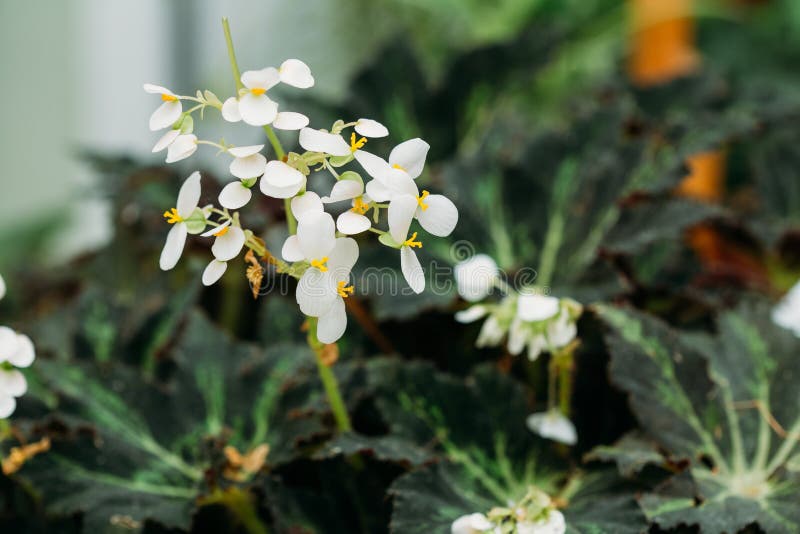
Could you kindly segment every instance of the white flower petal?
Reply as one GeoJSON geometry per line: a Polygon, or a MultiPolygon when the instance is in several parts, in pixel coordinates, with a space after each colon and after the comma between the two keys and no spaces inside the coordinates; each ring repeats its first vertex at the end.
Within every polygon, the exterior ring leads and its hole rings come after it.
{"type": "Polygon", "coordinates": [[[34,346],[31,340],[28,336],[21,334],[17,334],[17,350],[9,355],[7,359],[9,363],[19,368],[25,368],[30,366],[35,360],[35,351],[34,346]]]}
{"type": "Polygon", "coordinates": [[[173,125],[180,117],[182,113],[182,105],[180,101],[168,101],[163,103],[154,111],[149,120],[149,127],[151,131],[156,131],[173,125]]]}
{"type": "Polygon", "coordinates": [[[183,183],[179,192],[176,206],[179,216],[185,219],[189,217],[198,205],[201,194],[201,176],[199,172],[195,171],[183,183]]]}
{"type": "Polygon", "coordinates": [[[270,184],[276,187],[289,187],[303,183],[305,177],[300,171],[279,160],[274,160],[267,163],[262,182],[266,181],[270,184]]]}
{"type": "Polygon", "coordinates": [[[274,128],[292,131],[304,129],[309,123],[309,118],[300,113],[294,112],[279,112],[272,124],[274,128]]]}
{"type": "Polygon", "coordinates": [[[248,89],[260,89],[267,90],[278,84],[280,80],[279,72],[273,67],[268,67],[263,69],[246,71],[241,75],[241,83],[248,89]]]}
{"type": "Polygon", "coordinates": [[[281,255],[285,261],[290,262],[300,261],[305,259],[302,249],[300,247],[297,235],[291,235],[285,241],[281,251],[281,255]]]}
{"type": "Polygon", "coordinates": [[[569,445],[574,445],[577,441],[577,434],[573,423],[557,410],[532,414],[528,416],[526,423],[528,428],[533,432],[545,438],[569,445]]]}
{"type": "Polygon", "coordinates": [[[16,409],[16,400],[12,396],[0,393],[0,419],[4,419],[10,417],[16,409]]]}
{"type": "Polygon", "coordinates": [[[396,169],[390,169],[388,173],[384,175],[383,179],[381,181],[390,191],[391,196],[403,194],[411,195],[415,197],[419,196],[419,192],[416,183],[409,174],[404,171],[396,169]]]}
{"type": "Polygon", "coordinates": [[[391,168],[390,164],[378,156],[363,150],[359,150],[354,153],[354,157],[369,175],[376,179],[383,179],[391,168]]]}
{"type": "Polygon", "coordinates": [[[241,182],[237,180],[226,185],[221,191],[219,195],[219,204],[225,208],[233,210],[240,209],[249,203],[252,197],[252,190],[244,186],[241,182]]]}
{"type": "Polygon", "coordinates": [[[6,284],[1,274],[0,276],[0,300],[2,300],[5,296],[7,291],[6,284]]]}
{"type": "Polygon", "coordinates": [[[414,216],[417,206],[417,202],[416,198],[410,195],[398,195],[393,198],[389,205],[388,212],[388,225],[390,233],[395,242],[402,243],[407,240],[409,228],[414,216]]]}
{"type": "Polygon", "coordinates": [[[559,299],[554,297],[534,294],[521,294],[518,298],[516,316],[523,321],[530,322],[540,321],[551,318],[559,312],[560,306],[559,299]]]}
{"type": "Polygon", "coordinates": [[[474,305],[464,310],[457,312],[455,316],[456,321],[463,324],[474,322],[486,316],[490,312],[488,307],[480,305],[474,305]]]}
{"type": "Polygon", "coordinates": [[[265,147],[264,143],[259,145],[251,145],[235,147],[231,147],[226,151],[230,154],[235,158],[245,158],[257,154],[265,147]]]}
{"type": "Polygon", "coordinates": [[[152,150],[153,154],[159,152],[165,149],[173,143],[176,138],[180,135],[180,130],[176,129],[170,129],[160,138],[154,146],[152,150]]]}
{"type": "Polygon", "coordinates": [[[226,220],[225,222],[217,226],[213,227],[206,231],[200,234],[202,238],[203,237],[209,237],[213,236],[228,227],[232,224],[231,220],[226,220]]]}
{"type": "Polygon", "coordinates": [[[206,267],[202,275],[202,283],[206,286],[210,286],[217,282],[222,277],[226,270],[228,265],[227,262],[225,262],[214,259],[206,267]]]}
{"type": "Polygon", "coordinates": [[[575,322],[569,318],[569,316],[565,311],[557,320],[550,323],[547,329],[547,339],[554,349],[564,347],[573,341],[577,334],[577,327],[575,322]]]}
{"type": "Polygon", "coordinates": [[[27,382],[23,374],[19,371],[15,369],[9,370],[0,369],[0,395],[9,395],[13,397],[19,397],[23,395],[27,392],[27,382]]]}
{"type": "Polygon", "coordinates": [[[316,217],[319,213],[323,212],[323,205],[319,196],[315,193],[311,191],[307,191],[303,194],[295,197],[291,200],[291,210],[295,217],[299,221],[307,217],[316,217]]]}
{"type": "Polygon", "coordinates": [[[530,361],[535,361],[543,351],[547,349],[547,341],[545,337],[540,334],[528,340],[528,349],[527,356],[530,361]]]}
{"type": "Polygon", "coordinates": [[[270,99],[265,95],[254,95],[248,92],[239,99],[239,111],[244,122],[254,126],[262,126],[270,124],[276,118],[278,111],[278,104],[270,99]]]}
{"type": "Polygon", "coordinates": [[[515,319],[510,326],[507,347],[509,353],[515,356],[521,354],[524,349],[526,342],[528,341],[528,337],[531,333],[520,320],[515,319]]]}
{"type": "Polygon", "coordinates": [[[360,118],[355,125],[355,131],[360,135],[370,138],[379,138],[388,136],[389,133],[387,128],[382,124],[374,120],[368,119],[360,118]]]}
{"type": "Polygon", "coordinates": [[[335,224],[330,214],[324,212],[320,212],[315,216],[306,217],[298,222],[297,235],[300,247],[306,260],[321,260],[325,257],[329,257],[335,245],[335,224]]]}
{"type": "Polygon", "coordinates": [[[458,211],[454,203],[442,195],[429,195],[422,202],[427,205],[427,209],[423,210],[421,206],[416,210],[416,216],[423,228],[428,232],[436,236],[445,237],[451,234],[455,227],[458,221],[458,211]]]}
{"type": "Polygon", "coordinates": [[[425,289],[425,276],[420,263],[415,253],[411,247],[404,246],[400,249],[401,259],[401,270],[407,282],[414,292],[419,294],[425,289]]]}
{"type": "Polygon", "coordinates": [[[304,128],[300,131],[299,138],[299,143],[305,150],[315,152],[320,152],[336,156],[346,156],[351,154],[350,145],[339,135],[333,134],[310,128],[304,128]]]}
{"type": "Polygon", "coordinates": [[[299,88],[304,89],[312,87],[315,81],[308,66],[303,62],[297,59],[288,59],[282,63],[279,69],[280,82],[299,88]]]}
{"type": "Polygon", "coordinates": [[[327,265],[329,272],[336,282],[343,281],[348,282],[350,273],[358,258],[359,254],[358,246],[355,240],[351,238],[337,238],[333,250],[331,251],[327,265]]]}
{"type": "Polygon", "coordinates": [[[800,337],[800,281],[792,287],[773,309],[771,315],[772,321],[776,324],[793,332],[796,336],[800,337]]]}
{"type": "Polygon", "coordinates": [[[333,187],[329,196],[322,197],[322,203],[330,203],[345,200],[350,200],[363,194],[364,188],[362,183],[356,180],[343,179],[336,182],[333,187]]]}
{"type": "Polygon", "coordinates": [[[326,272],[322,272],[315,268],[309,268],[301,277],[298,283],[296,294],[296,300],[302,312],[306,315],[313,317],[320,317],[329,311],[335,300],[340,299],[336,290],[336,285],[331,276],[326,272]]]}
{"type": "Polygon", "coordinates": [[[337,229],[342,233],[348,235],[355,235],[368,230],[372,224],[371,220],[367,216],[348,210],[339,215],[337,219],[337,229]]]}
{"type": "Polygon", "coordinates": [[[383,184],[380,180],[374,179],[366,184],[366,192],[370,198],[377,202],[384,202],[390,200],[393,194],[391,190],[383,184]]]}
{"type": "Polygon", "coordinates": [[[329,310],[323,315],[319,317],[316,334],[319,341],[326,344],[333,343],[340,339],[346,330],[347,319],[344,300],[339,297],[334,300],[329,310]]]}
{"type": "Polygon", "coordinates": [[[263,194],[269,197],[280,199],[290,198],[296,195],[305,185],[305,179],[298,184],[286,186],[274,186],[262,178],[260,184],[260,188],[263,194]]]}
{"type": "Polygon", "coordinates": [[[19,348],[19,335],[12,329],[5,326],[0,326],[0,363],[1,363],[7,360],[15,354],[19,348]]]}
{"type": "Polygon", "coordinates": [[[397,165],[407,172],[415,180],[422,172],[430,145],[421,139],[416,138],[404,142],[396,146],[389,155],[389,164],[393,166],[397,165]]]}
{"type": "Polygon", "coordinates": [[[143,85],[144,91],[151,94],[166,94],[172,96],[176,96],[172,91],[162,86],[147,83],[143,85]]]}
{"type": "Polygon", "coordinates": [[[216,238],[212,247],[212,253],[217,260],[225,262],[232,260],[239,255],[245,243],[246,239],[244,231],[238,226],[230,226],[227,232],[216,238]]]}
{"type": "Polygon", "coordinates": [[[476,341],[476,347],[479,348],[494,346],[499,345],[505,335],[505,331],[503,327],[494,315],[489,315],[482,325],[481,330],[476,341]]]}
{"type": "Polygon", "coordinates": [[[266,157],[259,153],[244,157],[236,157],[230,164],[229,169],[232,175],[240,179],[255,178],[261,176],[264,172],[266,167],[267,161],[266,157]]]}
{"type": "Polygon", "coordinates": [[[451,534],[476,534],[488,531],[494,527],[494,525],[484,514],[478,513],[472,513],[474,514],[465,515],[458,518],[451,524],[451,534]]]}
{"type": "Polygon", "coordinates": [[[499,268],[493,259],[487,255],[483,254],[479,254],[457,264],[454,269],[454,274],[456,281],[459,295],[467,301],[474,302],[481,300],[490,294],[499,276],[499,268]]]}
{"type": "Polygon", "coordinates": [[[169,145],[166,159],[166,163],[173,163],[190,157],[198,149],[197,138],[194,134],[188,134],[186,135],[180,135],[169,145]]]}
{"type": "Polygon", "coordinates": [[[170,270],[175,267],[182,253],[185,243],[187,235],[187,226],[183,223],[178,223],[173,226],[169,232],[161,254],[159,264],[161,269],[165,271],[170,270]]]}
{"type": "Polygon", "coordinates": [[[238,99],[234,97],[227,98],[223,104],[221,112],[224,119],[229,122],[238,122],[242,120],[241,114],[239,108],[239,103],[238,99]]]}

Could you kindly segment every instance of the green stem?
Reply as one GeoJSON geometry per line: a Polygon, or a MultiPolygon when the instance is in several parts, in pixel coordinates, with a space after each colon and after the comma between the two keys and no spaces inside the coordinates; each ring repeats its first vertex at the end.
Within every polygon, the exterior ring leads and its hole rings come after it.
{"type": "Polygon", "coordinates": [[[229,24],[227,17],[223,17],[222,21],[223,29],[225,36],[229,58],[236,86],[237,92],[244,87],[241,81],[241,75],[236,58],[232,39],[229,24]]]}
{"type": "Polygon", "coordinates": [[[773,472],[782,466],[789,457],[800,439],[800,419],[799,417],[788,431],[784,442],[778,450],[766,469],[767,476],[771,476],[773,472]]]}
{"type": "Polygon", "coordinates": [[[308,343],[314,353],[317,364],[319,376],[323,384],[328,400],[331,409],[339,431],[344,432],[352,431],[352,427],[346,407],[342,398],[337,380],[331,368],[322,360],[323,344],[317,339],[316,334],[318,319],[309,317],[308,322],[309,329],[308,334],[308,343]]]}

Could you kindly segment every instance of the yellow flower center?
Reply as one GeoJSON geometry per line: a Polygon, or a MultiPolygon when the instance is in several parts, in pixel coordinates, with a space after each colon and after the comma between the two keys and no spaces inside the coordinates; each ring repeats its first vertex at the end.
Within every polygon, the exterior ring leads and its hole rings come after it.
{"type": "Polygon", "coordinates": [[[324,257],[320,260],[312,259],[310,263],[312,267],[316,267],[318,269],[322,272],[327,272],[328,270],[327,266],[326,264],[329,258],[328,257],[324,257]]]}
{"type": "Polygon", "coordinates": [[[353,205],[351,211],[364,215],[369,209],[369,204],[364,202],[362,196],[354,198],[353,205]]]}
{"type": "Polygon", "coordinates": [[[408,171],[403,167],[401,165],[394,163],[396,164],[392,164],[392,167],[399,170],[406,172],[408,171]]]}
{"type": "Polygon", "coordinates": [[[161,96],[162,100],[166,102],[173,102],[178,101],[178,97],[174,95],[171,95],[166,93],[162,93],[161,96]]]}
{"type": "Polygon", "coordinates": [[[417,232],[414,232],[412,236],[403,243],[403,246],[407,246],[413,248],[422,248],[422,244],[421,241],[416,241],[417,236],[417,232]]]}
{"type": "Polygon", "coordinates": [[[422,211],[426,211],[428,209],[429,205],[423,201],[429,196],[429,192],[427,190],[423,190],[421,196],[417,197],[417,202],[422,211]]]}
{"type": "Polygon", "coordinates": [[[220,229],[219,227],[218,231],[213,234],[216,237],[221,237],[227,234],[230,228],[230,225],[222,227],[220,229]]]}
{"type": "Polygon", "coordinates": [[[263,88],[253,88],[249,91],[255,96],[260,96],[266,93],[267,90],[263,88]]]}
{"type": "Polygon", "coordinates": [[[347,281],[339,281],[338,284],[337,291],[338,295],[343,298],[347,298],[354,293],[354,285],[347,286],[347,281]]]}
{"type": "Polygon", "coordinates": [[[367,139],[364,137],[357,139],[355,132],[351,133],[350,146],[351,152],[355,152],[357,150],[362,148],[367,143],[367,139]]]}
{"type": "Polygon", "coordinates": [[[183,218],[178,214],[177,208],[172,208],[171,210],[165,211],[163,215],[169,224],[175,224],[181,222],[183,222],[183,218]]]}

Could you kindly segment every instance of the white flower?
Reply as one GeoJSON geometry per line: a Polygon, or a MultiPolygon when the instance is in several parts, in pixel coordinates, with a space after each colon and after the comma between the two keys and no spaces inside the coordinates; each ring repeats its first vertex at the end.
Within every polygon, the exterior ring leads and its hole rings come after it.
{"type": "Polygon", "coordinates": [[[474,514],[465,515],[460,517],[453,522],[451,526],[451,534],[477,534],[487,532],[494,528],[494,524],[483,514],[479,513],[472,513],[474,514]]]}
{"type": "Polygon", "coordinates": [[[517,316],[521,321],[532,322],[542,321],[554,316],[559,312],[560,306],[559,299],[555,297],[535,294],[522,294],[518,297],[517,306],[517,316]]]}
{"type": "Polygon", "coordinates": [[[337,221],[337,229],[342,233],[348,235],[354,235],[368,230],[372,224],[371,220],[364,214],[369,210],[371,200],[364,193],[363,183],[358,175],[354,173],[343,173],[332,189],[330,195],[321,199],[323,203],[332,203],[347,200],[351,200],[352,207],[338,216],[337,221]],[[350,179],[346,176],[355,176],[350,179]]]}
{"type": "Polygon", "coordinates": [[[35,351],[32,341],[26,336],[18,333],[7,327],[0,327],[0,418],[7,418],[13,413],[16,407],[16,398],[24,395],[27,390],[27,383],[23,374],[15,368],[25,368],[30,366],[35,359],[35,351]]]}
{"type": "Polygon", "coordinates": [[[207,266],[202,275],[202,283],[207,286],[213,285],[220,279],[227,269],[227,262],[235,258],[239,255],[245,244],[246,238],[245,232],[237,225],[233,225],[230,219],[224,223],[202,234],[203,237],[209,237],[214,236],[215,240],[212,246],[212,253],[215,257],[207,266]]]}
{"type": "Polygon", "coordinates": [[[314,85],[314,80],[307,65],[299,60],[291,59],[285,61],[278,70],[272,67],[254,71],[246,71],[241,76],[241,81],[244,87],[240,92],[238,99],[234,97],[229,98],[223,103],[222,112],[223,118],[230,122],[237,122],[241,120],[253,126],[263,126],[271,124],[277,128],[289,130],[298,130],[308,125],[308,118],[301,114],[292,112],[278,113],[278,104],[270,99],[266,94],[268,90],[281,82],[300,88],[308,88],[314,85]]]}
{"type": "Polygon", "coordinates": [[[771,315],[772,321],[776,324],[793,332],[796,336],[800,337],[800,281],[794,285],[773,309],[771,315]]]}
{"type": "Polygon", "coordinates": [[[162,151],[172,145],[173,142],[179,137],[181,133],[181,129],[170,129],[160,138],[154,146],[151,152],[156,153],[162,151]]]}
{"type": "Polygon", "coordinates": [[[569,445],[574,445],[577,441],[577,435],[576,430],[572,422],[567,418],[557,409],[553,409],[546,412],[535,413],[528,416],[526,423],[527,427],[533,432],[545,438],[569,445]]]}
{"type": "Polygon", "coordinates": [[[380,138],[388,135],[388,129],[377,121],[362,118],[355,122],[355,132],[351,132],[349,144],[342,135],[305,127],[300,131],[299,142],[304,149],[313,152],[318,152],[339,157],[361,154],[363,146],[367,143],[367,138],[380,138]],[[359,138],[356,133],[364,137],[359,138]]]}
{"type": "Polygon", "coordinates": [[[175,138],[168,147],[166,163],[173,163],[190,157],[198,149],[197,137],[193,134],[182,134],[175,137],[175,138]]]}
{"type": "Polygon", "coordinates": [[[389,233],[392,239],[400,248],[401,270],[407,282],[414,292],[421,293],[425,287],[425,277],[420,263],[413,248],[422,248],[422,242],[417,239],[418,232],[414,232],[409,238],[408,234],[413,215],[417,207],[417,201],[411,195],[401,195],[390,203],[388,211],[388,219],[389,233]]]}
{"type": "Polygon", "coordinates": [[[519,355],[527,344],[528,348],[528,357],[532,362],[544,351],[557,349],[567,346],[577,336],[577,328],[572,311],[579,315],[580,305],[566,299],[562,301],[555,297],[532,294],[521,294],[517,300],[517,311],[509,329],[508,349],[511,354],[519,355]]]}
{"type": "Polygon", "coordinates": [[[454,273],[457,285],[458,292],[462,298],[471,302],[475,302],[483,299],[490,294],[497,281],[499,280],[499,269],[495,261],[487,255],[483,254],[479,254],[457,264],[454,269],[454,273]]]}
{"type": "Polygon", "coordinates": [[[160,107],[155,110],[151,116],[149,122],[149,127],[151,131],[161,130],[175,123],[180,117],[182,113],[182,105],[178,96],[168,89],[163,87],[151,84],[144,84],[143,88],[147,93],[154,94],[160,94],[163,101],[160,107]]]}
{"type": "Polygon", "coordinates": [[[336,238],[333,218],[327,213],[314,210],[305,214],[298,222],[297,234],[289,237],[283,245],[282,255],[286,261],[308,261],[310,266],[302,275],[297,285],[296,298],[302,312],[307,316],[319,318],[317,326],[317,337],[321,343],[333,343],[342,336],[346,328],[346,316],[344,300],[354,292],[353,286],[349,285],[350,272],[358,257],[358,246],[352,238],[336,238]]]}
{"type": "Polygon", "coordinates": [[[516,534],[564,534],[566,531],[566,523],[564,515],[559,510],[550,510],[547,517],[539,519],[535,522],[526,522],[518,523],[516,527],[516,534]]]}
{"type": "Polygon", "coordinates": [[[5,282],[1,274],[0,277],[0,300],[1,300],[5,297],[7,289],[6,286],[5,282]]]}
{"type": "MultiPolygon", "coordinates": [[[[414,138],[399,144],[391,151],[388,162],[377,156],[368,152],[361,150],[355,153],[355,157],[369,175],[380,181],[380,185],[391,186],[383,181],[390,181],[392,170],[405,172],[413,179],[418,178],[422,172],[430,145],[422,139],[414,138]]],[[[390,199],[379,195],[371,195],[376,200],[381,201],[390,199]]]]}
{"type": "Polygon", "coordinates": [[[263,176],[260,182],[260,189],[265,195],[276,198],[284,199],[294,197],[306,184],[306,177],[298,170],[279,160],[275,160],[267,163],[263,176]]]}
{"type": "Polygon", "coordinates": [[[253,146],[233,147],[227,150],[234,158],[229,167],[230,173],[240,179],[226,185],[219,194],[219,202],[223,207],[235,210],[243,207],[253,198],[251,189],[257,178],[264,174],[267,162],[266,158],[260,152],[265,145],[251,145],[253,146]]]}
{"type": "Polygon", "coordinates": [[[307,218],[314,218],[323,212],[323,203],[319,196],[312,191],[307,191],[302,194],[292,198],[290,206],[293,214],[298,221],[301,221],[307,218]]]}
{"type": "Polygon", "coordinates": [[[168,223],[173,225],[167,236],[166,242],[162,251],[160,259],[160,269],[165,270],[170,270],[176,265],[182,253],[188,232],[186,220],[190,217],[198,205],[201,192],[200,183],[200,172],[195,172],[186,179],[179,192],[176,207],[164,213],[168,223]]]}

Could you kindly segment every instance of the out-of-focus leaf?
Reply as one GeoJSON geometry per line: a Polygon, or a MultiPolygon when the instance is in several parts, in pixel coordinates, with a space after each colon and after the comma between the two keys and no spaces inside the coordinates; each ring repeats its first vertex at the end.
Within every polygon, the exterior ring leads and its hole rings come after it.
{"type": "Polygon", "coordinates": [[[637,312],[605,306],[597,306],[598,313],[612,328],[606,339],[612,354],[611,379],[630,396],[631,406],[648,437],[661,445],[671,458],[688,460],[691,484],[667,485],[641,498],[641,504],[648,518],[662,528],[672,528],[682,524],[699,525],[701,531],[711,533],[738,532],[754,522],[767,532],[800,532],[800,479],[784,470],[792,452],[797,448],[800,429],[800,391],[796,383],[800,370],[797,339],[789,332],[771,324],[768,306],[756,303],[742,305],[737,310],[722,313],[716,323],[716,335],[674,331],[657,320],[637,312]]]}
{"type": "Polygon", "coordinates": [[[642,436],[635,433],[629,433],[624,436],[613,445],[604,445],[596,447],[585,456],[585,460],[615,461],[622,477],[631,477],[637,474],[646,466],[650,464],[660,465],[664,463],[664,458],[658,451],[654,444],[642,436]]]}

